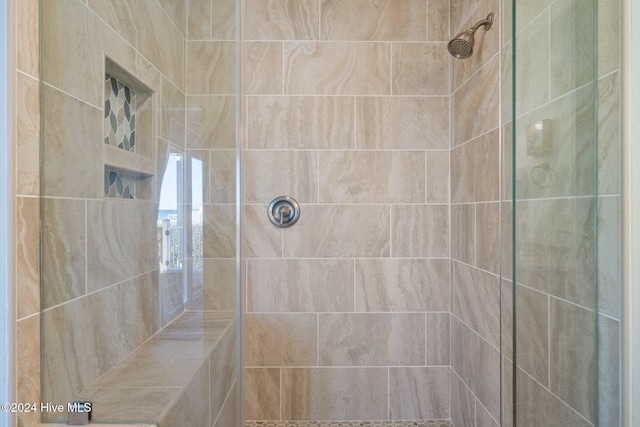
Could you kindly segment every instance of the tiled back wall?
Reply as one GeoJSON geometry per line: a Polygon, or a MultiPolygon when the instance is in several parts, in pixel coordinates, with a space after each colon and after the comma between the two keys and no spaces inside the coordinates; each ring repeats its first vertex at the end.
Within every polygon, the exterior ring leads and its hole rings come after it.
{"type": "Polygon", "coordinates": [[[450,57],[446,49],[449,32],[449,0],[397,0],[374,2],[367,0],[302,0],[293,2],[246,0],[244,7],[244,76],[246,136],[244,150],[244,224],[246,267],[245,392],[246,420],[412,420],[449,418],[449,319],[451,291],[449,249],[450,57]],[[285,230],[276,228],[267,220],[267,203],[278,195],[291,195],[302,205],[299,223],[285,230]]]}

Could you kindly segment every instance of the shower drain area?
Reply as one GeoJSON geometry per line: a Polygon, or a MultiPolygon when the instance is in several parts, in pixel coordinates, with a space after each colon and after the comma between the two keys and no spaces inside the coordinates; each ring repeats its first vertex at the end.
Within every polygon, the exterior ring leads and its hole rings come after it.
{"type": "Polygon", "coordinates": [[[450,420],[408,420],[406,421],[247,421],[244,427],[454,427],[450,420]]]}

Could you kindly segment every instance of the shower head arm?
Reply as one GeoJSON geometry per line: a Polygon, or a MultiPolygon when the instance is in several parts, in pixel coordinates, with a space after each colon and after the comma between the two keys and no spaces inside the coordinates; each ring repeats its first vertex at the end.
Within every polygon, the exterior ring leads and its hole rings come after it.
{"type": "Polygon", "coordinates": [[[485,19],[478,22],[472,27],[468,30],[474,32],[478,30],[480,26],[484,26],[485,27],[485,31],[487,31],[492,27],[494,20],[494,12],[490,12],[485,19]]]}

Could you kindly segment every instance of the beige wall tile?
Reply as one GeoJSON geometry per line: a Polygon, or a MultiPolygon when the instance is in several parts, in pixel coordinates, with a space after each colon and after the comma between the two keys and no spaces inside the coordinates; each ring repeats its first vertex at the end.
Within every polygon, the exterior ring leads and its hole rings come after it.
{"type": "Polygon", "coordinates": [[[180,147],[185,147],[185,119],[186,99],[184,93],[169,81],[163,77],[162,82],[162,88],[161,105],[162,111],[160,117],[159,136],[164,139],[180,147]]]}
{"type": "Polygon", "coordinates": [[[16,201],[16,211],[15,215],[16,227],[15,257],[16,267],[15,282],[17,297],[17,320],[40,311],[40,231],[39,227],[40,221],[40,204],[39,199],[18,197],[16,201]]]}
{"type": "Polygon", "coordinates": [[[243,89],[246,94],[283,94],[283,44],[280,42],[245,42],[243,45],[244,56],[243,71],[243,89]]]}
{"type": "Polygon", "coordinates": [[[247,311],[270,312],[309,312],[354,311],[354,294],[353,289],[354,277],[353,260],[319,260],[291,259],[289,260],[249,260],[247,267],[247,311]]]}
{"type": "Polygon", "coordinates": [[[226,398],[236,381],[236,331],[235,324],[232,322],[226,330],[218,343],[214,348],[209,359],[210,372],[209,373],[209,386],[210,414],[211,420],[215,420],[222,408],[226,398]]]}
{"type": "Polygon", "coordinates": [[[604,0],[597,3],[598,10],[597,13],[598,27],[597,31],[598,43],[598,63],[597,67],[599,76],[603,76],[620,67],[620,50],[621,30],[622,26],[621,19],[621,1],[604,0]]]}
{"type": "Polygon", "coordinates": [[[393,420],[427,420],[450,419],[450,367],[413,367],[411,368],[389,368],[389,397],[390,401],[389,418],[393,420]]]}
{"type": "Polygon", "coordinates": [[[427,164],[426,168],[427,178],[426,189],[427,203],[449,203],[450,162],[450,151],[427,151],[427,164]]]}
{"type": "Polygon", "coordinates": [[[470,389],[477,398],[495,419],[500,416],[500,355],[499,351],[453,316],[451,325],[452,329],[451,356],[452,368],[470,389]]]}
{"type": "Polygon", "coordinates": [[[319,313],[319,324],[319,364],[326,366],[410,366],[421,365],[425,363],[425,315],[421,313],[352,313],[337,314],[329,313],[319,313]]]}
{"type": "Polygon", "coordinates": [[[205,259],[203,262],[204,273],[203,278],[203,306],[205,310],[235,310],[236,306],[236,288],[235,265],[235,259],[205,259]]]}
{"type": "Polygon", "coordinates": [[[550,60],[549,31],[549,12],[545,11],[540,15],[517,35],[516,42],[517,53],[516,60],[516,65],[519,77],[514,96],[518,113],[527,112],[549,101],[549,66],[550,60]]]}
{"type": "Polygon", "coordinates": [[[210,0],[187,0],[187,33],[186,35],[188,40],[212,40],[212,15],[213,2],[210,0]]]}
{"type": "MultiPolygon", "coordinates": [[[[94,37],[95,28],[90,21],[90,14],[85,5],[75,0],[58,1],[42,3],[41,13],[43,25],[41,29],[42,77],[44,81],[97,107],[101,105],[103,80],[104,76],[102,51],[98,47],[100,42],[94,37]]],[[[32,66],[36,66],[35,58],[30,58],[27,63],[32,66]]],[[[26,52],[31,51],[30,47],[24,46],[22,50],[26,52]]]]}
{"type": "Polygon", "coordinates": [[[233,426],[238,424],[237,417],[238,417],[237,404],[238,397],[238,393],[235,383],[233,387],[229,393],[224,405],[218,417],[215,421],[214,427],[218,427],[233,426]]]}
{"type": "Polygon", "coordinates": [[[621,190],[621,159],[620,144],[621,140],[620,89],[620,73],[616,72],[598,80],[598,128],[597,132],[598,190],[598,195],[611,194],[619,194],[621,190]]]}
{"type": "Polygon", "coordinates": [[[484,270],[497,274],[501,274],[500,263],[500,217],[500,203],[485,203],[476,205],[476,266],[484,270]]]}
{"type": "Polygon", "coordinates": [[[247,142],[248,148],[289,149],[342,149],[354,147],[354,99],[349,97],[286,96],[262,96],[247,98],[247,114],[248,118],[247,133],[247,142]]]}
{"type": "Polygon", "coordinates": [[[353,257],[382,257],[389,256],[390,225],[389,220],[389,206],[371,205],[302,205],[301,210],[301,216],[296,226],[283,231],[284,244],[284,257],[322,257],[330,258],[353,257]]]}
{"type": "Polygon", "coordinates": [[[236,227],[235,222],[235,205],[204,205],[203,232],[203,254],[204,258],[235,258],[236,243],[235,240],[236,227]]]}
{"type": "Polygon", "coordinates": [[[132,0],[118,0],[110,2],[104,2],[100,0],[91,0],[87,3],[91,9],[126,40],[140,52],[179,88],[184,90],[184,68],[185,52],[184,37],[171,21],[157,2],[151,2],[132,0]]]}
{"type": "Polygon", "coordinates": [[[539,15],[552,3],[552,0],[542,0],[535,2],[524,2],[516,8],[516,17],[517,27],[523,29],[528,25],[539,15]]]}
{"type": "Polygon", "coordinates": [[[622,259],[621,208],[621,201],[619,197],[599,197],[598,202],[597,241],[597,265],[590,267],[596,269],[598,276],[597,288],[598,292],[597,299],[599,313],[607,314],[621,320],[623,299],[622,292],[622,270],[621,263],[622,259]]]}
{"type": "Polygon", "coordinates": [[[451,379],[451,419],[456,427],[475,427],[475,415],[476,399],[472,392],[456,374],[452,372],[451,379]]]}
{"type": "Polygon", "coordinates": [[[17,69],[35,77],[39,75],[39,42],[39,2],[36,0],[15,1],[15,7],[16,18],[18,23],[15,42],[16,46],[17,62],[17,69]]]}
{"type": "Polygon", "coordinates": [[[87,201],[87,224],[92,224],[87,229],[87,290],[91,292],[158,268],[158,253],[148,248],[157,248],[157,232],[155,227],[150,227],[149,224],[156,224],[158,204],[145,202],[106,200],[104,201],[87,201]]]}
{"type": "Polygon", "coordinates": [[[282,373],[282,384],[281,395],[282,419],[289,420],[347,420],[384,419],[388,418],[387,391],[387,368],[337,368],[333,369],[323,368],[309,369],[283,368],[282,373]]]}
{"type": "Polygon", "coordinates": [[[209,153],[210,157],[208,178],[209,182],[209,201],[212,203],[235,203],[236,191],[236,150],[211,150],[209,153]]]}
{"type": "Polygon", "coordinates": [[[406,149],[444,149],[449,147],[449,97],[359,97],[357,101],[357,148],[406,149]]]}
{"type": "Polygon", "coordinates": [[[227,95],[235,93],[235,70],[236,54],[235,50],[236,46],[235,42],[229,41],[189,41],[187,44],[187,60],[186,64],[187,86],[187,94],[218,94],[227,95]]]}
{"type": "Polygon", "coordinates": [[[597,373],[596,368],[597,353],[596,344],[596,314],[591,311],[551,297],[550,304],[550,340],[549,365],[551,370],[550,377],[550,390],[590,422],[594,422],[596,415],[596,391],[594,387],[597,373]]]}
{"type": "Polygon", "coordinates": [[[317,334],[317,315],[303,313],[289,314],[255,314],[247,313],[245,316],[246,328],[244,332],[246,353],[245,357],[247,366],[317,366],[318,349],[317,334]]]}
{"type": "Polygon", "coordinates": [[[379,2],[371,2],[367,0],[321,0],[321,22],[322,40],[337,40],[344,41],[348,40],[365,41],[371,40],[382,41],[424,41],[426,37],[427,14],[426,2],[418,0],[386,0],[379,2]]]}
{"type": "Polygon", "coordinates": [[[446,260],[404,259],[375,259],[371,260],[361,259],[356,261],[355,272],[355,287],[356,311],[390,312],[423,311],[448,311],[450,307],[450,262],[446,260]]]}
{"type": "Polygon", "coordinates": [[[452,37],[459,32],[466,29],[464,26],[469,19],[475,8],[475,0],[451,0],[450,5],[450,21],[451,37],[452,37]]]}
{"type": "Polygon", "coordinates": [[[499,425],[484,407],[480,404],[476,403],[476,427],[499,427],[499,425]]]}
{"type": "Polygon", "coordinates": [[[17,83],[15,94],[17,104],[15,116],[17,121],[16,128],[16,181],[15,186],[17,195],[40,195],[40,161],[39,157],[40,147],[40,88],[38,80],[26,76],[17,72],[17,83]]]}
{"type": "Polygon", "coordinates": [[[314,0],[283,1],[273,0],[252,0],[245,3],[244,20],[245,24],[244,28],[246,40],[314,40],[319,38],[319,17],[318,2],[314,0]]]}
{"type": "Polygon", "coordinates": [[[392,256],[397,257],[449,257],[449,208],[445,205],[393,205],[392,210],[392,256]]]}
{"type": "Polygon", "coordinates": [[[598,357],[598,424],[603,425],[619,426],[621,421],[620,416],[621,400],[620,402],[621,379],[621,326],[619,322],[601,315],[598,318],[598,341],[597,345],[598,357]]]}
{"type": "Polygon", "coordinates": [[[285,42],[284,47],[284,60],[285,64],[284,83],[284,89],[286,94],[322,94],[345,95],[381,95],[390,93],[390,45],[386,43],[306,42],[285,42]]]}
{"type": "Polygon", "coordinates": [[[236,107],[235,96],[187,96],[187,148],[200,149],[234,149],[236,144],[236,107]]]}
{"type": "Polygon", "coordinates": [[[185,391],[178,400],[173,408],[160,420],[159,425],[173,426],[177,425],[206,426],[210,426],[210,402],[207,398],[209,394],[208,385],[208,377],[209,365],[208,360],[196,373],[185,389],[185,391]]]}
{"type": "Polygon", "coordinates": [[[452,272],[452,290],[453,294],[452,303],[452,312],[485,339],[496,347],[500,347],[500,282],[499,277],[455,261],[454,260],[452,272]]]}
{"type": "Polygon", "coordinates": [[[85,202],[81,200],[46,199],[42,200],[42,227],[43,231],[42,242],[42,303],[45,308],[51,307],[82,295],[86,293],[86,269],[87,237],[85,233],[85,202]]]}
{"type": "Polygon", "coordinates": [[[443,365],[450,365],[450,313],[427,313],[426,347],[426,364],[432,366],[443,365]]]}
{"type": "MultiPolygon", "coordinates": [[[[40,314],[36,315],[17,322],[16,327],[16,346],[17,350],[16,365],[16,402],[41,402],[41,369],[40,356],[41,352],[40,341],[40,314]]],[[[41,421],[39,412],[32,413],[28,412],[18,413],[17,426],[22,427],[36,425],[41,421]]]]}
{"type": "Polygon", "coordinates": [[[448,0],[428,0],[427,5],[427,13],[428,17],[427,30],[427,41],[449,41],[449,11],[450,5],[448,0]]]}
{"type": "Polygon", "coordinates": [[[245,420],[276,420],[280,419],[280,368],[244,368],[245,414],[245,420]]]}
{"type": "Polygon", "coordinates": [[[471,265],[475,265],[476,228],[475,227],[475,204],[452,204],[451,209],[451,258],[471,265]]]}
{"type": "Polygon", "coordinates": [[[294,198],[300,203],[315,203],[318,199],[318,156],[316,152],[310,151],[281,151],[247,150],[244,154],[244,188],[245,200],[249,203],[269,203],[273,198],[283,195],[287,195],[294,198]]]}
{"type": "Polygon", "coordinates": [[[247,258],[281,258],[283,255],[283,233],[281,229],[274,227],[268,218],[267,213],[268,205],[245,205],[244,208],[243,224],[244,230],[243,236],[244,240],[243,252],[247,258]]]}
{"type": "Polygon", "coordinates": [[[517,238],[515,252],[518,262],[516,275],[519,283],[592,309],[595,303],[596,291],[595,287],[584,284],[595,284],[594,255],[593,247],[595,235],[594,226],[594,200],[586,198],[579,199],[561,199],[518,202],[516,232],[517,238]]]}
{"type": "Polygon", "coordinates": [[[392,94],[397,95],[449,95],[449,85],[448,81],[449,69],[449,54],[442,43],[394,43],[393,48],[393,85],[392,94]]]}
{"type": "Polygon", "coordinates": [[[184,284],[185,274],[181,271],[177,272],[173,271],[166,271],[159,274],[160,299],[161,323],[162,328],[172,321],[185,310],[184,284]]]}
{"type": "Polygon", "coordinates": [[[576,0],[561,0],[553,3],[550,7],[550,86],[551,100],[594,80],[597,76],[597,61],[595,57],[596,51],[593,46],[597,43],[594,25],[595,16],[597,12],[592,3],[576,0]]]}
{"type": "MultiPolygon", "coordinates": [[[[549,387],[549,296],[522,286],[518,285],[516,291],[515,309],[517,313],[515,335],[516,339],[517,361],[518,367],[534,378],[544,386],[549,387]]],[[[512,306],[509,311],[514,311],[512,306]]]]}
{"type": "Polygon", "coordinates": [[[102,111],[49,87],[45,86],[42,93],[42,109],[47,112],[42,121],[42,155],[48,160],[41,167],[41,193],[46,196],[101,198],[103,193],[102,142],[102,111]]]}
{"type": "Polygon", "coordinates": [[[168,16],[172,23],[176,26],[183,36],[187,35],[186,34],[187,18],[186,20],[187,12],[187,2],[177,2],[170,0],[157,0],[158,3],[168,16]]]}
{"type": "Polygon", "coordinates": [[[419,203],[425,200],[424,186],[425,180],[425,155],[423,151],[401,152],[343,151],[320,152],[319,173],[320,203],[419,203]]]}
{"type": "Polygon", "coordinates": [[[499,126],[499,72],[500,66],[499,57],[496,56],[488,62],[475,74],[458,89],[453,93],[453,108],[452,113],[455,118],[452,131],[453,145],[457,146],[499,126]]]}
{"type": "Polygon", "coordinates": [[[494,130],[468,143],[453,149],[451,153],[451,203],[458,203],[492,201],[499,200],[500,195],[499,190],[499,166],[500,162],[499,151],[500,140],[498,130],[494,130]]]}
{"type": "Polygon", "coordinates": [[[212,20],[212,38],[220,40],[236,40],[236,2],[233,0],[223,0],[221,1],[217,1],[213,3],[212,20]]]}
{"type": "Polygon", "coordinates": [[[516,122],[515,137],[517,141],[527,141],[526,130],[544,119],[543,126],[548,130],[542,155],[529,155],[526,150],[516,150],[516,189],[518,198],[553,198],[567,196],[592,195],[596,179],[594,164],[597,151],[594,145],[594,129],[596,118],[593,106],[596,101],[595,85],[587,85],[568,95],[553,101],[523,116],[516,122]]]}

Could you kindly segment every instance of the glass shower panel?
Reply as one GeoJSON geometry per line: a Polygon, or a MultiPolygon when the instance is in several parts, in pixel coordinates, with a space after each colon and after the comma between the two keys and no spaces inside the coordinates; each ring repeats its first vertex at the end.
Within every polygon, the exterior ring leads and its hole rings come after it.
{"type": "Polygon", "coordinates": [[[513,260],[515,285],[509,284],[504,295],[512,302],[513,349],[506,349],[513,357],[507,359],[503,387],[513,387],[513,411],[503,417],[517,426],[619,426],[619,399],[619,267],[619,181],[615,180],[619,123],[617,107],[619,60],[614,54],[620,42],[609,25],[597,27],[601,19],[614,20],[618,2],[587,0],[524,1],[514,0],[513,46],[514,69],[513,78],[514,109],[512,118],[503,118],[512,134],[513,224],[513,260]],[[609,42],[609,46],[597,46],[604,39],[609,42]]]}
{"type": "Polygon", "coordinates": [[[57,410],[42,410],[43,422],[67,423],[68,415],[84,407],[70,402],[92,402],[91,421],[107,423],[150,423],[204,427],[233,425],[238,418],[236,401],[236,242],[235,165],[236,151],[236,12],[235,1],[201,2],[146,0],[40,0],[41,130],[40,162],[42,238],[41,243],[41,398],[57,410]]]}

